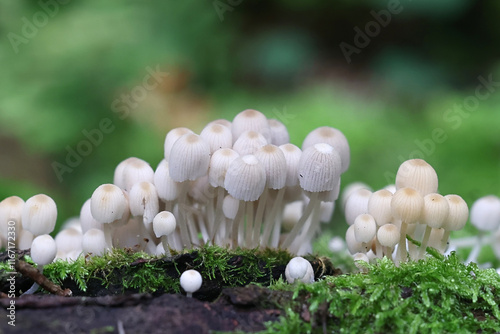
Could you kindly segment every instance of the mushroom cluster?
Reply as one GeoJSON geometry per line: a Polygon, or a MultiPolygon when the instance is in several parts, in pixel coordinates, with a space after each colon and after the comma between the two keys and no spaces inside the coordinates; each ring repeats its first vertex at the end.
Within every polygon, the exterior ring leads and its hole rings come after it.
{"type": "MultiPolygon", "coordinates": [[[[349,144],[341,131],[331,127],[320,127],[309,133],[300,148],[290,143],[288,129],[280,121],[268,118],[259,111],[248,109],[236,115],[231,122],[223,119],[209,122],[198,135],[188,128],[174,128],[166,134],[164,145],[164,158],[154,170],[146,161],[134,157],[126,159],[117,165],[112,182],[98,186],[82,207],[79,217],[66,223],[55,239],[57,250],[56,258],[74,259],[81,253],[98,255],[112,248],[127,248],[152,254],[169,254],[171,249],[179,251],[207,244],[214,244],[233,248],[280,247],[296,254],[310,253],[312,240],[320,228],[320,222],[330,220],[339,191],[341,174],[347,170],[350,162],[349,144]]],[[[0,217],[1,235],[5,240],[7,221],[13,219],[22,223],[17,247],[29,248],[34,238],[40,235],[47,235],[53,230],[57,214],[55,204],[47,195],[37,195],[25,202],[14,196],[0,202],[0,217]]]]}
{"type": "Polygon", "coordinates": [[[343,196],[345,217],[349,227],[346,233],[346,243],[351,254],[358,258],[357,253],[364,253],[370,258],[387,256],[397,263],[411,259],[420,259],[425,257],[427,245],[443,252],[447,248],[450,232],[462,229],[467,222],[469,213],[467,203],[459,196],[454,194],[444,195],[438,194],[438,178],[434,169],[425,161],[421,159],[412,159],[402,163],[397,171],[395,184],[374,192],[361,184],[356,184],[345,189],[343,196]],[[419,242],[422,246],[418,247],[407,241],[407,236],[419,242]]]}

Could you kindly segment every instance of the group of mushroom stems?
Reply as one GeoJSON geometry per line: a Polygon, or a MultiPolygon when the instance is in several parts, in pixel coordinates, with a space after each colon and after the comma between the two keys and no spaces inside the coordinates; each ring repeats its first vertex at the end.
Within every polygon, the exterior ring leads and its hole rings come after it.
{"type": "MultiPolygon", "coordinates": [[[[164,144],[164,158],[154,170],[145,160],[133,157],[120,162],[114,170],[113,182],[98,186],[81,208],[80,215],[65,222],[54,240],[50,235],[56,226],[57,204],[46,194],[38,194],[25,201],[15,195],[0,201],[0,242],[5,248],[10,235],[14,235],[17,249],[31,249],[31,257],[41,270],[55,259],[74,260],[81,256],[101,255],[113,248],[124,248],[156,255],[170,256],[172,250],[179,252],[208,244],[231,248],[282,248],[298,256],[291,261],[287,276],[289,283],[299,279],[305,282],[311,282],[310,269],[300,256],[312,252],[312,240],[321,230],[321,222],[330,222],[340,189],[340,176],[349,168],[350,152],[347,140],[340,130],[326,126],[315,129],[306,136],[300,148],[290,143],[288,129],[280,121],[268,118],[259,111],[248,109],[236,115],[232,121],[221,119],[208,123],[198,135],[188,128],[174,128],[167,133],[164,144]]],[[[408,251],[412,259],[423,258],[427,244],[444,252],[450,232],[462,228],[468,217],[468,205],[457,195],[440,196],[437,192],[437,176],[433,168],[423,160],[409,160],[402,164],[398,171],[394,193],[386,188],[372,193],[369,189],[348,187],[349,195],[344,205],[347,222],[351,225],[346,234],[347,247],[351,253],[375,257],[392,256],[394,246],[399,245],[394,261],[406,261],[408,251]],[[412,244],[406,245],[406,234],[423,241],[419,251],[412,244]]],[[[185,277],[192,277],[197,286],[196,274],[191,273],[185,277]]]]}

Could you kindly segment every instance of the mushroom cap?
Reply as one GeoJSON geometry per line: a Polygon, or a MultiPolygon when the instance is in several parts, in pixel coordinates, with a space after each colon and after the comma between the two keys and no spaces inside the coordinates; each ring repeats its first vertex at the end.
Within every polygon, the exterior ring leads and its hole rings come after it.
{"type": "MultiPolygon", "coordinates": [[[[368,263],[369,263],[369,259],[366,253],[359,252],[353,255],[353,261],[357,262],[358,261],[362,261],[368,263]]],[[[363,268],[363,266],[357,265],[355,266],[359,269],[363,268]]]]}
{"type": "MultiPolygon", "coordinates": [[[[233,140],[236,144],[237,139],[246,131],[253,131],[258,132],[263,135],[266,140],[270,142],[271,138],[271,131],[268,122],[267,117],[262,113],[256,110],[250,109],[246,109],[235,116],[232,122],[232,128],[233,140]]],[[[250,153],[239,153],[243,155],[250,153]]]]}
{"type": "Polygon", "coordinates": [[[371,195],[368,201],[368,213],[372,215],[376,221],[377,225],[381,226],[388,223],[392,221],[392,216],[391,203],[393,194],[389,190],[385,189],[381,189],[371,194],[371,195]]]}
{"type": "Polygon", "coordinates": [[[369,214],[362,214],[357,216],[353,225],[354,227],[354,234],[357,242],[365,243],[369,243],[375,236],[377,231],[377,226],[374,218],[369,214]]]}
{"type": "Polygon", "coordinates": [[[22,218],[22,213],[25,202],[20,197],[16,196],[11,196],[6,198],[0,202],[0,235],[6,239],[7,234],[8,230],[8,221],[14,220],[18,228],[22,228],[21,222],[22,218]]]}
{"type": "Polygon", "coordinates": [[[57,234],[55,238],[55,242],[57,247],[57,251],[65,253],[68,253],[74,250],[80,252],[82,243],[82,233],[74,228],[68,228],[62,230],[57,234]]]}
{"type": "Polygon", "coordinates": [[[121,219],[126,213],[129,210],[127,200],[122,190],[118,186],[111,184],[102,184],[93,193],[90,200],[90,205],[91,213],[95,220],[101,223],[111,223],[121,219]]]}
{"type": "Polygon", "coordinates": [[[184,291],[188,293],[193,293],[199,290],[202,284],[202,277],[201,275],[198,271],[191,269],[183,272],[180,277],[180,284],[184,291]]]}
{"type": "Polygon", "coordinates": [[[331,145],[339,154],[341,162],[340,173],[344,173],[348,168],[350,164],[350,150],[348,142],[344,134],[339,130],[332,127],[324,126],[313,130],[306,137],[303,142],[302,146],[302,150],[319,143],[325,143],[331,145]]]}
{"type": "Polygon", "coordinates": [[[275,119],[269,119],[268,122],[270,130],[271,138],[271,139],[270,143],[278,146],[283,145],[287,143],[289,143],[290,139],[288,131],[285,125],[281,122],[275,119]]]}
{"type": "Polygon", "coordinates": [[[298,280],[304,283],[310,283],[314,282],[314,272],[311,263],[302,257],[295,257],[290,260],[285,269],[285,275],[288,283],[293,284],[297,280],[298,280]]]}
{"type": "Polygon", "coordinates": [[[173,201],[177,199],[179,194],[179,184],[173,180],[170,176],[169,167],[167,160],[163,159],[158,165],[156,170],[154,176],[153,182],[157,190],[158,196],[161,200],[166,201],[173,201]]]}
{"type": "Polygon", "coordinates": [[[372,193],[371,191],[365,188],[359,188],[352,193],[347,199],[344,209],[345,218],[347,223],[350,225],[354,224],[356,217],[364,213],[368,213],[368,203],[372,193]]]}
{"type": "Polygon", "coordinates": [[[30,231],[22,229],[19,233],[19,234],[16,239],[16,245],[19,250],[22,250],[29,249],[31,246],[34,236],[30,231]]]}
{"type": "Polygon", "coordinates": [[[422,159],[411,159],[402,163],[399,168],[396,175],[396,188],[398,189],[406,187],[410,187],[415,189],[420,192],[422,196],[431,193],[436,193],[438,188],[438,177],[432,166],[422,159]]]}
{"type": "Polygon", "coordinates": [[[387,247],[394,248],[397,243],[398,245],[398,243],[400,239],[400,231],[399,229],[396,225],[388,223],[390,224],[385,224],[379,227],[378,231],[377,232],[377,239],[382,246],[387,247]]]}
{"type": "Polygon", "coordinates": [[[264,167],[266,172],[266,184],[268,188],[275,189],[280,189],[284,187],[286,183],[287,171],[287,163],[283,151],[278,148],[280,147],[270,144],[268,144],[258,149],[254,154],[256,158],[260,160],[264,167]]]}
{"type": "Polygon", "coordinates": [[[268,140],[264,136],[263,134],[257,131],[245,131],[236,139],[233,145],[233,149],[242,156],[246,155],[253,154],[261,147],[268,144],[268,140]]]}
{"type": "Polygon", "coordinates": [[[224,148],[215,151],[212,155],[210,161],[208,178],[209,176],[209,182],[212,187],[224,187],[224,183],[227,171],[231,162],[240,156],[236,151],[229,148],[224,148]]]}
{"type": "Polygon", "coordinates": [[[210,146],[199,136],[192,133],[188,133],[179,138],[173,145],[168,162],[169,166],[170,176],[174,181],[179,182],[190,180],[192,181],[207,174],[210,160],[210,146]]]}
{"type": "Polygon", "coordinates": [[[418,222],[421,218],[424,202],[423,197],[420,192],[413,188],[408,187],[404,187],[399,189],[393,194],[391,202],[391,208],[394,218],[399,219],[404,222],[410,224],[418,222]]]}
{"type": "Polygon", "coordinates": [[[449,205],[449,211],[448,216],[444,223],[442,227],[446,230],[452,231],[456,231],[462,229],[465,225],[468,219],[469,213],[468,207],[465,201],[459,195],[452,194],[444,196],[447,200],[449,205]]]}
{"type": "Polygon", "coordinates": [[[217,150],[225,148],[231,148],[233,143],[231,130],[225,126],[220,124],[213,123],[208,125],[200,132],[200,137],[209,145],[211,154],[217,150]]]}
{"type": "Polygon", "coordinates": [[[350,253],[353,254],[360,252],[364,250],[361,242],[358,242],[355,237],[354,229],[354,225],[350,225],[346,232],[346,238],[345,236],[347,247],[350,253]]]}
{"type": "Polygon", "coordinates": [[[56,242],[54,240],[51,236],[47,234],[43,234],[36,237],[33,241],[31,245],[31,257],[33,261],[39,265],[46,265],[52,262],[56,256],[57,250],[56,242]]]}
{"type": "Polygon", "coordinates": [[[289,187],[296,186],[299,184],[298,171],[300,158],[302,154],[302,150],[296,146],[292,144],[288,143],[280,146],[279,147],[282,151],[284,155],[286,163],[286,186],[289,187]]]}
{"type": "Polygon", "coordinates": [[[366,184],[362,182],[353,182],[345,186],[341,194],[341,201],[342,209],[345,210],[345,207],[348,199],[350,195],[351,195],[360,189],[365,189],[372,193],[372,189],[366,184]]]}
{"type": "Polygon", "coordinates": [[[239,157],[231,162],[227,171],[224,186],[230,195],[239,200],[248,201],[254,201],[258,199],[264,191],[266,182],[266,172],[262,163],[253,155],[247,155],[245,156],[239,157]]]}
{"type": "Polygon", "coordinates": [[[90,198],[84,202],[80,211],[80,223],[82,230],[82,234],[83,234],[92,228],[102,229],[103,228],[103,224],[99,222],[92,216],[91,209],[91,200],[90,198]]]}
{"type": "Polygon", "coordinates": [[[82,238],[82,248],[83,252],[87,253],[91,253],[98,256],[102,255],[106,251],[107,247],[105,239],[105,236],[103,231],[95,228],[91,228],[85,233],[82,238]]]}
{"type": "MultiPolygon", "coordinates": [[[[154,171],[150,165],[145,161],[141,159],[135,157],[124,160],[124,166],[119,168],[122,168],[121,175],[121,181],[119,173],[116,177],[119,181],[114,183],[124,190],[129,191],[135,183],[144,182],[153,182],[154,175],[154,171]]],[[[115,172],[118,173],[116,169],[115,168],[115,172]]]]}
{"type": "Polygon", "coordinates": [[[226,195],[223,201],[223,212],[225,217],[229,219],[235,219],[236,216],[238,211],[239,205],[239,200],[236,199],[230,195],[226,195]]]}
{"type": "Polygon", "coordinates": [[[470,212],[470,219],[472,224],[478,229],[484,231],[493,231],[499,228],[500,222],[500,198],[494,195],[489,195],[480,198],[475,201],[472,206],[470,212]]]}
{"type": "Polygon", "coordinates": [[[175,231],[176,227],[176,218],[171,212],[167,211],[161,211],[154,217],[153,224],[153,230],[157,238],[159,238],[162,236],[167,236],[171,234],[175,231]]]}
{"type": "Polygon", "coordinates": [[[177,128],[171,129],[167,134],[165,138],[164,147],[164,157],[166,161],[169,161],[171,151],[174,144],[179,138],[186,134],[193,133],[195,133],[193,131],[187,128],[183,127],[179,127],[177,128]]]}
{"type": "Polygon", "coordinates": [[[36,236],[51,233],[54,229],[57,218],[57,208],[56,204],[52,198],[44,194],[38,194],[28,199],[23,207],[22,216],[22,224],[23,228],[28,230],[36,236]]]}
{"type": "Polygon", "coordinates": [[[431,193],[424,196],[424,204],[422,214],[422,222],[433,228],[441,228],[448,216],[449,212],[449,206],[448,202],[442,195],[435,193],[431,193]]]}
{"type": "Polygon", "coordinates": [[[143,222],[146,224],[152,223],[154,218],[159,212],[159,200],[156,188],[152,183],[148,182],[141,182],[133,185],[129,193],[129,201],[130,211],[132,215],[137,216],[143,216],[143,222]]]}
{"type": "Polygon", "coordinates": [[[329,191],[335,188],[340,179],[341,161],[339,153],[335,149],[334,147],[324,143],[319,143],[306,148],[302,153],[299,163],[298,171],[299,173],[299,183],[302,188],[307,191],[314,192],[329,191]]]}

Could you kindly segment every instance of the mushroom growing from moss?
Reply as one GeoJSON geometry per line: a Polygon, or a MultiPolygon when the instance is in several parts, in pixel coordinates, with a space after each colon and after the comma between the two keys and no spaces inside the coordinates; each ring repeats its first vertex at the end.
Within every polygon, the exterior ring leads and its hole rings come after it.
{"type": "Polygon", "coordinates": [[[202,284],[202,277],[201,275],[198,271],[191,269],[183,272],[180,277],[180,284],[186,293],[187,298],[191,298],[193,293],[199,290],[202,284]]]}
{"type": "Polygon", "coordinates": [[[295,257],[290,260],[285,269],[285,276],[288,282],[288,283],[292,284],[296,282],[296,281],[300,281],[304,283],[314,283],[314,272],[311,263],[302,257],[295,257]]]}

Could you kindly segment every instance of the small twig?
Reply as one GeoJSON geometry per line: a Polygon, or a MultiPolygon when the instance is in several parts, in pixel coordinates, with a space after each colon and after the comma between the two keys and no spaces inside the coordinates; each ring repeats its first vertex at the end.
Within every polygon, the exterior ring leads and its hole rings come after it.
{"type": "Polygon", "coordinates": [[[72,291],[69,289],[63,289],[58,285],[54,283],[42,274],[39,270],[28,263],[19,259],[15,264],[15,267],[18,272],[36,282],[41,287],[50,293],[60,296],[68,297],[72,295],[72,291]]]}

